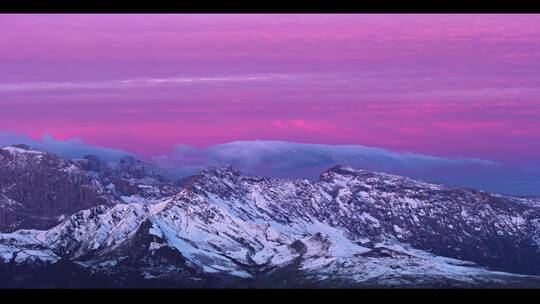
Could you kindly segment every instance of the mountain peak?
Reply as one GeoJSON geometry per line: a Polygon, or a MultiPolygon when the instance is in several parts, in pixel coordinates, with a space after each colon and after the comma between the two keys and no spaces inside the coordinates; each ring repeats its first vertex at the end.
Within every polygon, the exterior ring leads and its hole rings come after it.
{"type": "Polygon", "coordinates": [[[349,173],[353,173],[359,171],[349,166],[338,163],[328,169],[327,172],[330,171],[337,173],[345,174],[349,173]]]}
{"type": "Polygon", "coordinates": [[[128,155],[121,158],[116,168],[121,172],[127,175],[137,178],[153,177],[162,180],[167,179],[168,175],[166,171],[159,167],[149,163],[147,163],[134,157],[130,155],[128,155]]]}
{"type": "Polygon", "coordinates": [[[93,154],[89,154],[87,155],[86,155],[82,158],[90,161],[93,161],[99,163],[104,161],[98,156],[93,154]]]}
{"type": "Polygon", "coordinates": [[[25,144],[15,144],[7,146],[6,146],[0,149],[6,151],[13,155],[22,154],[37,154],[41,155],[46,154],[46,152],[39,150],[33,148],[25,144]]]}
{"type": "Polygon", "coordinates": [[[230,165],[224,165],[226,166],[214,167],[210,167],[209,169],[201,171],[202,174],[208,174],[213,175],[219,177],[223,177],[230,176],[228,177],[236,176],[240,176],[241,172],[237,169],[230,165]]]}
{"type": "Polygon", "coordinates": [[[184,186],[196,184],[207,186],[213,184],[215,180],[222,180],[234,181],[241,177],[241,172],[230,165],[218,167],[210,167],[206,169],[201,170],[196,174],[192,176],[188,177],[181,181],[184,186]]]}
{"type": "Polygon", "coordinates": [[[13,147],[25,150],[31,150],[31,147],[29,145],[23,144],[15,144],[10,146],[11,147],[13,147]]]}
{"type": "Polygon", "coordinates": [[[130,155],[128,155],[123,157],[122,157],[119,162],[121,163],[136,164],[142,163],[143,162],[130,155]]]}
{"type": "Polygon", "coordinates": [[[320,175],[319,180],[322,181],[327,181],[332,180],[334,175],[354,175],[361,172],[365,172],[365,170],[352,168],[352,167],[341,164],[337,164],[329,168],[320,175]]]}

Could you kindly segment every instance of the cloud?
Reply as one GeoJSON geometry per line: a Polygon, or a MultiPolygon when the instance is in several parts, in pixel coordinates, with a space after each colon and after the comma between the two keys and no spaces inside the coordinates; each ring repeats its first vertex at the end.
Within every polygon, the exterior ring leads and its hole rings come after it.
{"type": "MultiPolygon", "coordinates": [[[[491,192],[524,195],[540,195],[538,191],[538,163],[518,168],[507,164],[501,164],[486,160],[470,158],[445,158],[406,152],[400,152],[358,145],[341,145],[307,144],[279,141],[238,141],[202,148],[178,144],[172,153],[153,157],[150,161],[167,169],[172,176],[180,177],[196,174],[199,170],[212,166],[232,165],[248,175],[258,175],[275,177],[304,178],[316,180],[323,171],[338,163],[358,168],[390,173],[426,180],[487,190],[491,192]]],[[[34,140],[26,136],[8,132],[0,132],[0,147],[21,143],[71,159],[80,158],[88,154],[93,154],[108,162],[118,162],[122,157],[133,154],[125,151],[89,145],[80,139],[58,140],[46,135],[39,140],[34,140]]]]}
{"type": "Polygon", "coordinates": [[[230,165],[238,169],[244,174],[274,177],[318,179],[321,173],[338,163],[356,168],[361,168],[374,171],[400,175],[427,181],[485,190],[494,193],[538,196],[538,172],[534,170],[540,167],[537,162],[531,165],[527,169],[510,164],[475,158],[453,157],[440,157],[408,152],[401,152],[359,145],[344,145],[310,144],[280,141],[258,141],[238,141],[201,148],[185,145],[177,145],[172,153],[154,157],[153,162],[168,169],[172,176],[182,177],[194,174],[206,167],[230,165]]]}
{"type": "Polygon", "coordinates": [[[97,89],[121,89],[128,88],[147,87],[159,85],[176,85],[200,83],[219,82],[234,82],[257,81],[264,81],[284,79],[292,77],[284,74],[253,74],[251,75],[235,75],[223,76],[201,77],[178,77],[156,78],[137,78],[121,80],[89,81],[84,81],[72,82],[68,81],[60,82],[33,82],[11,83],[0,83],[0,91],[32,91],[55,90],[97,89]]]}
{"type": "Polygon", "coordinates": [[[247,174],[283,177],[302,177],[315,178],[326,169],[338,163],[355,167],[396,173],[429,171],[438,168],[469,166],[493,167],[498,165],[492,161],[469,158],[445,158],[406,152],[397,152],[389,150],[358,145],[341,145],[307,144],[279,141],[238,141],[229,143],[211,146],[206,148],[199,148],[183,145],[178,145],[173,153],[156,157],[152,160],[157,163],[172,170],[176,175],[181,176],[192,174],[198,170],[210,166],[232,165],[247,174]]]}
{"type": "Polygon", "coordinates": [[[132,154],[121,150],[94,146],[87,144],[82,140],[77,138],[66,140],[56,140],[48,135],[44,135],[41,140],[34,140],[26,136],[8,132],[0,132],[0,147],[16,144],[26,144],[32,147],[52,153],[63,157],[72,159],[81,158],[89,154],[95,155],[108,162],[117,162],[123,157],[132,154]]]}

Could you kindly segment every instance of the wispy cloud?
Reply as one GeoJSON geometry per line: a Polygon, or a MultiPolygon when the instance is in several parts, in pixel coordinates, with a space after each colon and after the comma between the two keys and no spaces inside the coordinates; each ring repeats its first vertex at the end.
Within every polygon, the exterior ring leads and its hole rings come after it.
{"type": "Polygon", "coordinates": [[[148,87],[162,85],[179,85],[203,83],[222,82],[240,82],[261,81],[282,80],[291,79],[292,75],[280,74],[252,74],[248,75],[237,75],[219,76],[197,77],[176,77],[154,78],[138,78],[119,80],[89,81],[40,82],[1,83],[0,84],[0,91],[33,91],[56,90],[100,89],[118,89],[142,87],[148,87]]]}

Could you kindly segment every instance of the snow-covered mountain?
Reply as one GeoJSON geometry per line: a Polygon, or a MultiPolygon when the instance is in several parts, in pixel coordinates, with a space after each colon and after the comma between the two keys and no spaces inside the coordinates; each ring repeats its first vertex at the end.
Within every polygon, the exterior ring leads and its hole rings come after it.
{"type": "Polygon", "coordinates": [[[14,145],[0,148],[0,231],[11,231],[22,228],[36,228],[41,229],[50,228],[57,224],[66,217],[80,210],[100,205],[113,205],[112,198],[108,196],[106,191],[99,183],[69,160],[64,159],[52,154],[32,149],[25,145],[14,145]]]}
{"type": "Polygon", "coordinates": [[[173,195],[179,191],[179,187],[171,180],[160,169],[130,157],[125,157],[117,164],[108,164],[94,156],[90,155],[81,160],[69,160],[44,151],[37,150],[25,145],[13,145],[0,148],[0,231],[12,231],[23,228],[46,229],[53,227],[69,216],[81,210],[101,205],[112,206],[122,202],[159,200],[167,196],[173,195]]]}
{"type": "MultiPolygon", "coordinates": [[[[0,235],[0,254],[6,274],[27,273],[29,277],[36,273],[59,266],[78,269],[79,282],[99,282],[116,286],[225,287],[451,287],[484,287],[501,286],[540,287],[540,200],[494,195],[480,191],[418,181],[403,177],[336,166],[323,173],[318,181],[277,179],[243,175],[230,167],[202,171],[185,182],[176,195],[158,200],[99,206],[78,212],[50,230],[21,230],[0,235]]],[[[4,279],[4,284],[10,286],[12,280],[4,279]]]]}

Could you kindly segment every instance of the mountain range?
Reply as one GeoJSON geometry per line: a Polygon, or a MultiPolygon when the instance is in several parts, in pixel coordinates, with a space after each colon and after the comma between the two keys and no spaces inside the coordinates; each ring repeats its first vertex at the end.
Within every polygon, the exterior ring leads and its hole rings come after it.
{"type": "Polygon", "coordinates": [[[164,170],[131,157],[124,157],[117,163],[108,163],[91,154],[81,159],[67,159],[23,145],[13,145],[0,149],[0,287],[100,287],[111,288],[134,287],[202,288],[211,287],[269,288],[342,287],[348,288],[443,287],[540,287],[540,199],[494,194],[483,191],[422,181],[400,176],[336,165],[323,172],[318,180],[273,178],[243,175],[233,167],[209,168],[182,180],[173,179],[164,170]]]}

